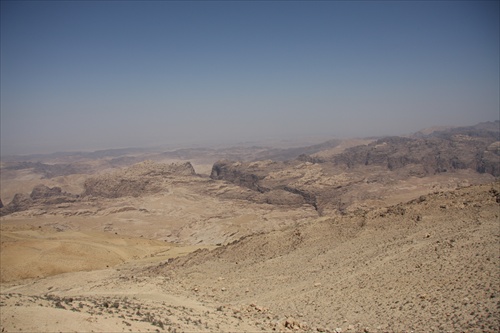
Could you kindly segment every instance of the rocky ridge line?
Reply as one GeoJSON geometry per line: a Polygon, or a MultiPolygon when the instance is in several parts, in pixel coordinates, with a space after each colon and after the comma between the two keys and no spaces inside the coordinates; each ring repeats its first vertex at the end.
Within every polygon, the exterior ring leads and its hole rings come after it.
{"type": "MultiPolygon", "coordinates": [[[[65,192],[59,187],[54,187],[50,188],[44,185],[38,185],[34,187],[30,195],[19,193],[16,194],[10,203],[0,208],[0,216],[2,216],[38,207],[42,214],[48,208],[67,203],[91,203],[94,198],[104,198],[137,197],[146,194],[150,194],[157,193],[166,189],[172,180],[181,180],[186,177],[193,177],[197,176],[193,167],[189,162],[181,164],[162,164],[149,161],[145,161],[134,165],[132,167],[109,174],[98,175],[90,177],[85,181],[83,193],[77,195],[65,192]]],[[[75,214],[80,213],[76,210],[75,214]]]]}

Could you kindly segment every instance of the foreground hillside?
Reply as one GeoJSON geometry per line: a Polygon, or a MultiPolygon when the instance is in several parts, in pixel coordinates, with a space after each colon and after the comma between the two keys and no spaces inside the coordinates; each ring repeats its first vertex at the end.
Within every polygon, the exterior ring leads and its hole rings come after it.
{"type": "Polygon", "coordinates": [[[467,187],[451,191],[439,191],[402,204],[313,219],[308,223],[269,232],[251,235],[212,250],[199,250],[180,258],[161,261],[136,261],[109,268],[83,273],[69,273],[46,278],[3,283],[1,295],[2,329],[6,331],[216,331],[388,331],[461,331],[494,332],[499,331],[500,275],[499,237],[500,183],[467,187]]]}
{"type": "MultiPolygon", "coordinates": [[[[481,186],[423,196],[409,203],[343,216],[321,219],[304,226],[249,237],[212,251],[201,251],[150,270],[152,276],[170,276],[172,285],[183,283],[186,289],[196,290],[195,297],[201,300],[214,300],[222,304],[244,305],[254,303],[279,315],[277,319],[293,317],[296,322],[306,322],[308,327],[334,329],[340,326],[344,331],[348,328],[389,331],[413,330],[418,331],[499,331],[500,281],[500,260],[499,256],[500,232],[500,199],[498,183],[493,186],[481,186]]],[[[271,321],[257,325],[263,329],[286,328],[285,321],[271,321]]],[[[301,328],[307,326],[292,324],[301,328]]]]}

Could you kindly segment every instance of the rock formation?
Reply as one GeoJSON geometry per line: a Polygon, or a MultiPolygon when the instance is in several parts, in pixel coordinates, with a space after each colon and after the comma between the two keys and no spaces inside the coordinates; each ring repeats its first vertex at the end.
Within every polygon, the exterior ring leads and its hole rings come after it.
{"type": "Polygon", "coordinates": [[[41,184],[34,187],[30,195],[22,193],[17,193],[9,204],[0,208],[0,216],[7,215],[15,212],[24,211],[36,207],[46,208],[46,207],[63,203],[74,202],[77,200],[77,196],[62,191],[61,187],[54,187],[50,188],[41,184]]]}
{"type": "MultiPolygon", "coordinates": [[[[253,173],[248,170],[245,170],[245,168],[240,168],[243,164],[239,162],[233,162],[226,160],[216,162],[213,166],[212,171],[210,177],[215,180],[225,180],[238,185],[252,189],[258,191],[262,193],[269,190],[259,185],[259,180],[262,180],[264,177],[263,172],[267,172],[264,170],[260,170],[260,175],[253,173]]],[[[248,163],[244,164],[248,166],[248,163]]]]}
{"type": "Polygon", "coordinates": [[[337,165],[344,165],[350,168],[373,165],[385,167],[390,170],[394,170],[402,168],[409,164],[422,165],[426,175],[461,169],[472,169],[482,173],[489,173],[498,177],[500,173],[498,166],[498,151],[491,151],[487,149],[492,143],[486,140],[460,136],[456,136],[449,139],[437,138],[416,139],[397,137],[391,137],[380,139],[373,143],[366,146],[359,146],[348,149],[343,153],[333,158],[332,162],[337,165]]]}
{"type": "Polygon", "coordinates": [[[62,194],[62,189],[59,187],[54,187],[50,188],[44,185],[38,185],[33,188],[33,189],[30,195],[30,198],[34,200],[47,198],[57,196],[61,196],[62,194]]]}
{"type": "MultiPolygon", "coordinates": [[[[241,162],[222,160],[214,163],[210,177],[215,180],[222,180],[261,193],[272,192],[264,202],[294,205],[306,203],[313,206],[321,215],[324,209],[343,211],[355,202],[373,201],[380,200],[383,195],[394,195],[380,190],[387,185],[387,189],[412,177],[420,178],[448,173],[453,175],[463,170],[471,175],[476,174],[489,174],[496,177],[500,176],[500,144],[495,126],[487,126],[480,128],[472,127],[432,132],[431,135],[414,137],[388,137],[379,139],[369,144],[351,147],[328,158],[302,154],[297,159],[284,162],[269,161],[241,162]],[[283,195],[287,192],[296,196],[283,195]]],[[[247,197],[255,201],[263,200],[261,195],[247,197]]]]}
{"type": "Polygon", "coordinates": [[[196,174],[192,165],[188,162],[181,164],[163,164],[150,161],[146,161],[134,165],[126,169],[117,171],[111,174],[104,174],[88,178],[85,182],[83,196],[92,196],[110,198],[115,198],[128,196],[137,197],[143,194],[160,192],[165,189],[165,181],[174,177],[178,177],[195,176],[196,174]]]}
{"type": "Polygon", "coordinates": [[[499,121],[492,123],[485,123],[474,126],[457,128],[433,132],[427,136],[419,135],[412,138],[400,137],[388,137],[380,139],[368,145],[353,147],[334,157],[330,161],[337,165],[343,165],[350,168],[373,165],[385,167],[391,170],[396,170],[411,164],[416,165],[421,165],[426,175],[452,171],[460,169],[471,169],[481,173],[489,173],[496,177],[500,176],[500,152],[499,148],[500,132],[499,121]]]}

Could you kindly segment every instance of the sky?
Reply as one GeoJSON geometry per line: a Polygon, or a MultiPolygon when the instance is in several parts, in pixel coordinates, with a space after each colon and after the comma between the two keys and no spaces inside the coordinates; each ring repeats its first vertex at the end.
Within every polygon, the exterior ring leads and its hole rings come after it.
{"type": "Polygon", "coordinates": [[[167,145],[229,143],[325,136],[342,138],[408,134],[430,126],[442,125],[461,126],[500,119],[499,1],[487,1],[164,1],[1,1],[0,79],[0,151],[1,155],[167,145]]]}

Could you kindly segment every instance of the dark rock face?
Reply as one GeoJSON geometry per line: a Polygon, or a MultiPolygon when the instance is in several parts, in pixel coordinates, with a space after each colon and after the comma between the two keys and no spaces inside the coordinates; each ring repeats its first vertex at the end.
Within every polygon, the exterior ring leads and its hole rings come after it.
{"type": "Polygon", "coordinates": [[[3,208],[4,206],[1,199],[0,200],[0,208],[3,208]]]}
{"type": "Polygon", "coordinates": [[[234,162],[223,160],[215,163],[212,169],[211,175],[211,179],[218,180],[224,180],[239,186],[251,189],[265,195],[261,198],[251,198],[255,201],[263,201],[270,204],[297,206],[308,204],[313,206],[317,210],[316,196],[312,193],[292,186],[288,184],[289,179],[286,178],[273,180],[265,179],[269,174],[274,171],[280,170],[288,165],[286,162],[277,162],[265,161],[249,163],[234,162]]]}
{"type": "Polygon", "coordinates": [[[61,187],[56,187],[50,188],[41,184],[34,187],[30,195],[18,193],[16,194],[10,203],[5,206],[1,207],[0,216],[7,215],[15,212],[24,211],[36,206],[42,206],[58,204],[77,201],[76,196],[62,191],[61,187]]]}
{"type": "Polygon", "coordinates": [[[498,164],[498,150],[488,152],[487,148],[493,143],[487,138],[475,138],[463,135],[455,135],[448,138],[433,137],[422,139],[415,139],[395,137],[384,138],[365,146],[359,146],[348,149],[343,153],[334,157],[332,162],[337,165],[343,165],[349,168],[372,165],[385,167],[391,170],[396,170],[411,164],[422,165],[426,174],[433,174],[460,169],[472,169],[480,173],[489,173],[495,176],[500,176],[500,172],[498,164]]]}
{"type": "Polygon", "coordinates": [[[31,193],[30,198],[34,200],[47,198],[62,195],[62,191],[60,187],[56,187],[50,188],[44,185],[41,184],[34,187],[31,193]]]}
{"type": "Polygon", "coordinates": [[[263,193],[268,191],[268,189],[262,187],[257,183],[265,176],[259,176],[253,173],[249,172],[243,168],[240,168],[241,163],[235,163],[225,160],[216,162],[213,166],[211,173],[210,178],[216,180],[225,180],[240,186],[246,187],[263,193]]]}
{"type": "Polygon", "coordinates": [[[32,202],[31,198],[28,195],[24,194],[17,193],[12,200],[6,207],[12,211],[19,211],[23,210],[28,209],[32,202]]]}
{"type": "Polygon", "coordinates": [[[29,209],[33,204],[33,200],[27,194],[23,194],[17,193],[14,197],[10,203],[0,209],[0,216],[2,216],[10,214],[19,211],[21,211],[29,209]]]}
{"type": "Polygon", "coordinates": [[[297,160],[303,162],[316,163],[320,163],[324,162],[324,160],[320,158],[309,156],[311,155],[303,154],[302,154],[297,157],[297,160]]]}
{"type": "Polygon", "coordinates": [[[317,199],[315,194],[296,188],[288,186],[285,186],[283,189],[288,192],[299,195],[303,198],[306,203],[311,205],[317,210],[318,210],[317,199]]]}
{"type": "Polygon", "coordinates": [[[500,141],[496,141],[488,146],[486,150],[482,153],[481,160],[482,163],[478,166],[478,172],[488,173],[496,176],[500,175],[500,141]]]}
{"type": "Polygon", "coordinates": [[[433,174],[460,169],[471,169],[481,173],[489,173],[496,177],[500,176],[500,121],[477,124],[473,126],[455,128],[433,132],[428,135],[418,134],[411,138],[395,137],[383,138],[366,146],[359,146],[350,148],[330,161],[337,165],[341,165],[351,168],[367,165],[373,165],[385,167],[391,170],[396,170],[411,164],[422,166],[425,174],[433,174]]]}

